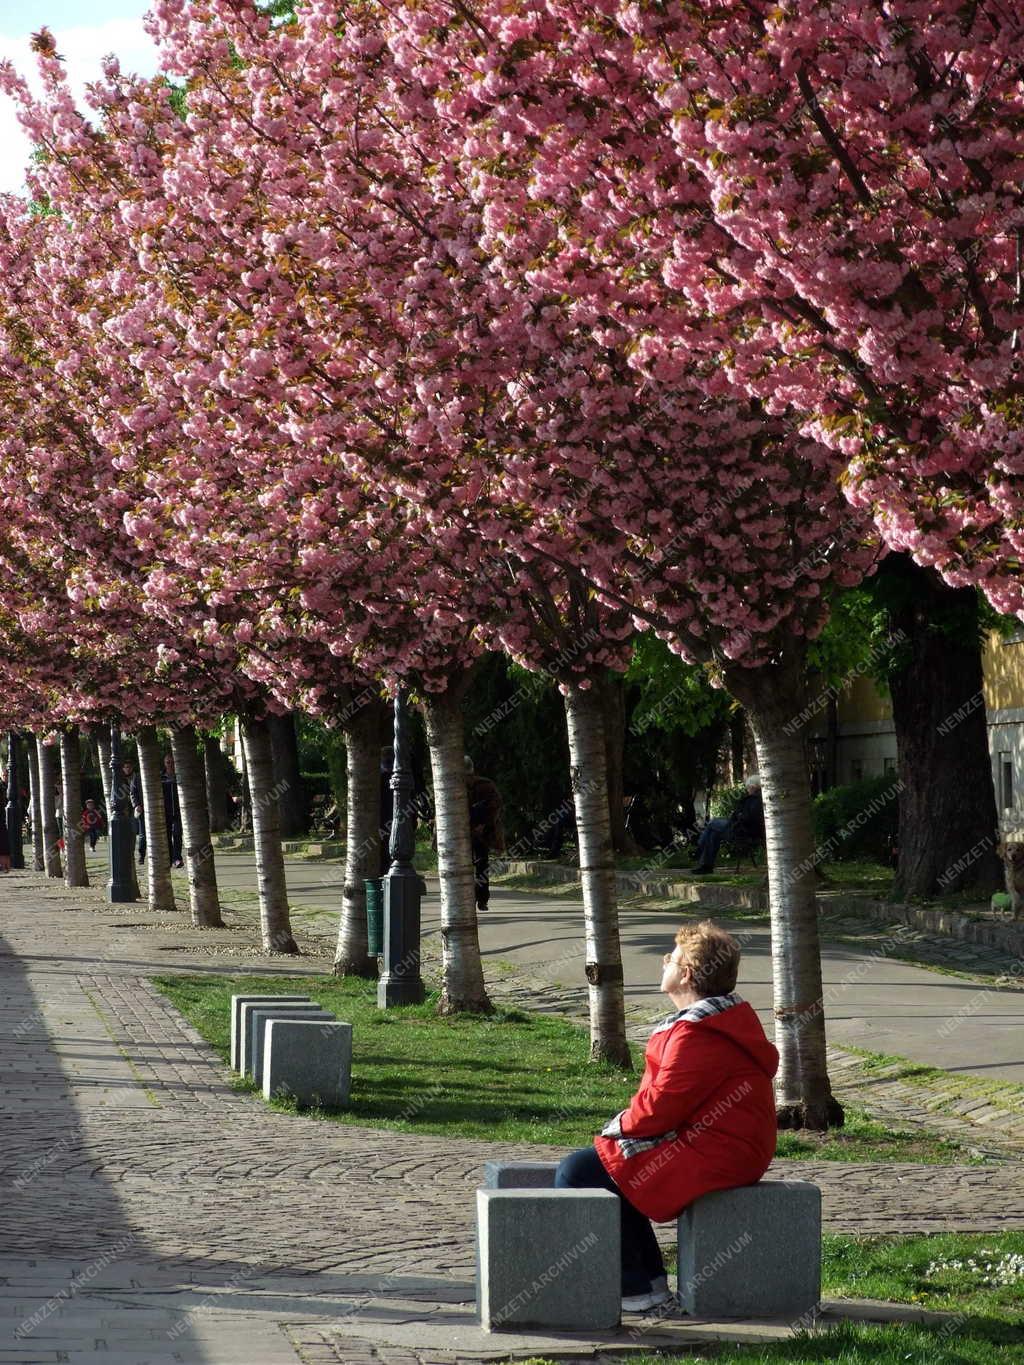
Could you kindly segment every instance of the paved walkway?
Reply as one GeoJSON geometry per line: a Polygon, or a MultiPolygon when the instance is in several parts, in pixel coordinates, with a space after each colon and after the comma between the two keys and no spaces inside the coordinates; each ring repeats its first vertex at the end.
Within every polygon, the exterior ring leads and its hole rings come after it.
{"type": "MultiPolygon", "coordinates": [[[[233,1093],[220,1060],[145,979],[156,971],[252,970],[256,963],[246,935],[234,929],[197,934],[182,916],[153,915],[138,907],[106,907],[99,891],[72,892],[27,873],[0,882],[0,1190],[0,1362],[112,1362],[116,1365],[282,1365],[382,1361],[395,1365],[487,1358],[472,1322],[472,1196],[484,1160],[500,1155],[544,1155],[540,1149],[355,1129],[274,1113],[254,1098],[233,1093]]],[[[777,1162],[771,1174],[814,1178],[822,1187],[828,1228],[866,1233],[1024,1228],[1024,1167],[1018,1163],[959,1167],[777,1162]]],[[[664,1325],[641,1338],[650,1350],[701,1331],[699,1325],[664,1325]]],[[[275,960],[265,968],[281,975],[310,971],[311,962],[275,960]]],[[[491,1355],[507,1360],[516,1343],[499,1340],[491,1355]]],[[[603,1349],[593,1340],[574,1344],[581,1358],[603,1349]]],[[[545,1354],[543,1340],[521,1345],[526,1354],[545,1354]]]]}

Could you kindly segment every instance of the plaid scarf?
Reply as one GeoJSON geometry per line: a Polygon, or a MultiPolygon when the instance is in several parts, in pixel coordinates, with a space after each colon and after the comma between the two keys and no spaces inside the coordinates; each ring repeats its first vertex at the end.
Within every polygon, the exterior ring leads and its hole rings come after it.
{"type": "MultiPolygon", "coordinates": [[[[727,995],[707,997],[686,1008],[668,1016],[654,1027],[651,1036],[672,1028],[680,1022],[696,1022],[712,1015],[719,1014],[742,1002],[741,996],[733,992],[727,995]]],[[[602,1129],[601,1135],[616,1139],[623,1156],[628,1159],[651,1150],[664,1142],[675,1140],[679,1133],[674,1129],[661,1135],[645,1138],[630,1137],[623,1134],[621,1124],[623,1117],[628,1111],[623,1110],[602,1129]]]]}

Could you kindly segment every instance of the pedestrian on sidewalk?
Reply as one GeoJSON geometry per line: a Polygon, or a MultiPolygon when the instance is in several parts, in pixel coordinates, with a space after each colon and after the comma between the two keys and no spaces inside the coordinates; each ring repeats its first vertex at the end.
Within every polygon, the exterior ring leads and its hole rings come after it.
{"type": "Polygon", "coordinates": [[[102,828],[103,820],[102,814],[97,807],[94,799],[88,798],[82,812],[80,824],[83,832],[89,840],[90,851],[95,851],[98,838],[102,828]]]}
{"type": "Polygon", "coordinates": [[[131,806],[137,840],[137,853],[139,865],[145,861],[146,849],[146,840],[143,791],[140,773],[136,772],[132,760],[125,760],[122,764],[123,781],[127,784],[128,796],[131,806]]]}
{"type": "Polygon", "coordinates": [[[11,853],[6,818],[6,783],[1,783],[0,788],[0,873],[10,872],[11,864],[11,853]]]}
{"type": "Polygon", "coordinates": [[[644,1076],[629,1106],[607,1124],[592,1146],[572,1153],[558,1165],[555,1187],[608,1189],[621,1199],[623,1311],[645,1311],[671,1300],[664,1264],[651,1222],[673,1222],[687,1205],[708,1192],[755,1183],[764,1175],[775,1153],[777,1130],[773,1080],[780,1059],[752,1007],[735,993],[741,951],[734,937],[708,920],[678,929],[674,949],[663,957],[660,989],[672,1002],[676,1010],[655,1027],[647,1046],[644,1076]]]}
{"type": "Polygon", "coordinates": [[[169,853],[171,865],[176,868],[183,868],[182,849],[182,823],[180,803],[173,753],[166,753],[163,760],[164,771],[161,777],[165,821],[168,835],[169,853]]]}
{"type": "Polygon", "coordinates": [[[473,761],[469,755],[464,755],[470,817],[471,841],[474,869],[475,897],[478,911],[487,909],[489,901],[489,858],[491,850],[504,852],[505,844],[502,822],[503,802],[497,787],[493,781],[475,773],[473,761]]]}

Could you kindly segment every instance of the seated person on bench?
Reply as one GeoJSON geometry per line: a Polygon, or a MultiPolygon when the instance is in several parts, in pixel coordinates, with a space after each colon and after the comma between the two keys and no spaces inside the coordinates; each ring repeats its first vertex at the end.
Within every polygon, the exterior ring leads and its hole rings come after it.
{"type": "Polygon", "coordinates": [[[724,839],[747,845],[761,844],[764,840],[764,811],[760,779],[757,774],[752,774],[745,779],[746,795],[742,797],[729,818],[715,818],[709,821],[702,831],[698,841],[696,861],[693,870],[698,873],[709,873],[713,871],[720,846],[724,839]]]}
{"type": "Polygon", "coordinates": [[[673,1221],[692,1201],[712,1191],[756,1183],[763,1176],[775,1152],[777,1127],[772,1079],[778,1067],[778,1055],[751,1006],[734,993],[741,951],[734,937],[708,920],[679,929],[674,950],[664,955],[660,988],[677,1009],[655,1028],[647,1045],[645,1073],[629,1107],[609,1122],[591,1147],[574,1152],[561,1161],[554,1180],[557,1187],[609,1189],[621,1199],[623,1310],[644,1311],[670,1301],[665,1267],[650,1220],[673,1221]]]}

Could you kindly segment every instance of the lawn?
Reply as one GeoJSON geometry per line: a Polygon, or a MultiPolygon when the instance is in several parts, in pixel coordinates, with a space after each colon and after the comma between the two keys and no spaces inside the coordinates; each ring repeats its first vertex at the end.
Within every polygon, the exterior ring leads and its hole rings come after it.
{"type": "MultiPolygon", "coordinates": [[[[1024,1359],[1024,1231],[984,1235],[940,1234],[902,1238],[858,1238],[834,1235],[823,1238],[822,1281],[824,1298],[878,1299],[951,1315],[933,1324],[843,1324],[816,1333],[804,1332],[788,1341],[766,1346],[712,1345],[681,1356],[630,1356],[631,1365],[689,1365],[700,1359],[742,1365],[814,1365],[829,1360],[845,1365],[1002,1365],[1024,1359]]],[[[555,1365],[536,1358],[532,1365],[555,1365]]]]}
{"type": "MultiPolygon", "coordinates": [[[[324,977],[288,977],[289,992],[305,993],[354,1027],[353,1081],[350,1108],[321,1117],[339,1123],[508,1142],[525,1141],[571,1147],[587,1144],[608,1119],[627,1104],[636,1084],[637,1075],[588,1061],[589,1041],[586,1030],[559,1016],[504,1008],[487,1018],[466,1015],[440,1018],[434,994],[422,1005],[384,1012],[377,1010],[375,982],[324,977]]],[[[850,1112],[847,1128],[826,1134],[780,1133],[778,1155],[793,1158],[863,1161],[888,1160],[945,1163],[969,1160],[957,1146],[931,1134],[892,1131],[861,1113],[850,1112]]],[[[167,975],[153,981],[227,1061],[229,1049],[229,1006],[232,993],[279,993],[281,977],[167,975]]]]}

